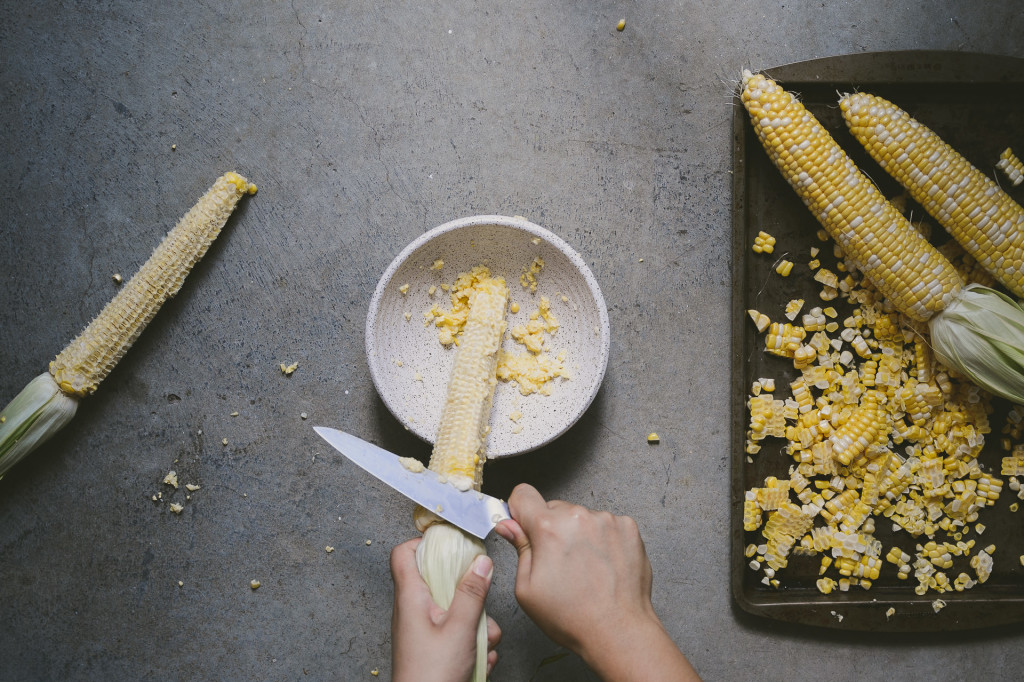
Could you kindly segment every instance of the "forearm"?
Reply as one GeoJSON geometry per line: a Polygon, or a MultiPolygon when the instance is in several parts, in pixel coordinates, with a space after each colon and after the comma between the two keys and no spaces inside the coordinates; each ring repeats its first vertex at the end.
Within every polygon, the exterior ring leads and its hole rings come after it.
{"type": "Polygon", "coordinates": [[[605,682],[699,682],[700,678],[657,619],[653,617],[641,625],[611,631],[606,641],[589,642],[578,652],[590,668],[605,682]]]}

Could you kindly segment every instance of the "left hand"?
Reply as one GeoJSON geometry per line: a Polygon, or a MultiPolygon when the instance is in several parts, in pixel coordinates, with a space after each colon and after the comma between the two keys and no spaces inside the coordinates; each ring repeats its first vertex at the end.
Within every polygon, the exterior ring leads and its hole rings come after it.
{"type": "MultiPolygon", "coordinates": [[[[392,621],[392,654],[393,682],[404,682],[412,680],[419,682],[447,682],[469,680],[472,674],[476,656],[476,633],[493,572],[493,564],[485,554],[477,557],[458,585],[450,608],[446,611],[434,603],[427,586],[417,570],[415,551],[422,538],[416,538],[395,547],[391,554],[391,571],[395,586],[395,594],[392,621]]],[[[497,661],[496,647],[502,634],[496,622],[488,617],[487,628],[488,649],[487,670],[488,676],[497,661]]]]}

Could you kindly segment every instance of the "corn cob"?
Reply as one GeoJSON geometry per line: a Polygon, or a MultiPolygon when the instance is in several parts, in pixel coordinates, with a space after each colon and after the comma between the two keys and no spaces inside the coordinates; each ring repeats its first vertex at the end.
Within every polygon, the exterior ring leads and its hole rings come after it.
{"type": "Polygon", "coordinates": [[[948,367],[958,370],[992,393],[1024,404],[1024,307],[996,291],[973,284],[965,288],[959,274],[947,258],[931,245],[874,186],[798,99],[764,76],[744,71],[741,98],[763,147],[797,194],[846,255],[896,309],[917,322],[928,322],[936,358],[948,367]]]}
{"type": "MultiPolygon", "coordinates": [[[[505,314],[508,292],[504,279],[485,276],[471,289],[468,315],[455,356],[440,424],[428,467],[460,490],[480,489],[493,393],[497,382],[495,369],[505,327],[505,314]]],[[[480,540],[442,521],[430,511],[418,507],[414,513],[417,527],[425,534],[417,550],[418,569],[430,589],[434,602],[446,609],[450,606],[457,585],[476,556],[486,552],[480,540]]],[[[482,682],[486,677],[486,616],[482,614],[477,633],[477,660],[473,679],[482,682]]]]}
{"type": "Polygon", "coordinates": [[[993,180],[976,168],[932,131],[888,100],[864,92],[844,96],[839,102],[844,118],[851,132],[875,160],[962,245],[967,252],[1018,298],[1024,298],[1024,209],[1010,198],[993,180]]]}
{"type": "Polygon", "coordinates": [[[745,72],[742,98],[758,135],[773,160],[791,185],[829,234],[881,292],[899,309],[915,320],[924,321],[947,306],[960,291],[962,283],[954,268],[884,197],[817,121],[795,97],[761,74],[755,75],[745,72]]]}
{"type": "Polygon", "coordinates": [[[74,415],[79,399],[93,393],[136,339],[164,302],[178,292],[185,277],[216,237],[243,194],[255,193],[256,187],[238,174],[231,172],[220,177],[189,212],[173,228],[138,272],[87,327],[51,362],[49,371],[36,378],[4,409],[0,423],[0,475],[65,425],[74,415]]]}

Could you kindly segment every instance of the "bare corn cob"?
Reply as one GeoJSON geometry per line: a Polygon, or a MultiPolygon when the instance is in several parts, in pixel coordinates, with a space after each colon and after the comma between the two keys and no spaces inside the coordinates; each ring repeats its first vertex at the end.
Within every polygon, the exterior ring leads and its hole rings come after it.
{"type": "Polygon", "coordinates": [[[155,315],[164,302],[179,291],[187,275],[217,237],[242,195],[255,192],[256,187],[238,174],[231,172],[220,177],[206,193],[166,236],[147,261],[77,338],[72,341],[50,364],[50,373],[65,393],[81,397],[93,393],[155,315]]]}
{"type": "Polygon", "coordinates": [[[887,299],[904,313],[918,321],[925,321],[948,305],[960,292],[963,283],[954,268],[883,196],[797,98],[763,75],[744,72],[742,98],[764,147],[789,183],[827,231],[887,299]]]}
{"type": "Polygon", "coordinates": [[[949,260],[933,247],[872,184],[796,97],[766,77],[744,71],[741,98],[761,142],[776,166],[844,253],[900,312],[917,321],[927,321],[936,358],[948,367],[957,370],[996,395],[1024,404],[1024,307],[998,292],[975,284],[966,287],[949,260]]]}
{"type": "Polygon", "coordinates": [[[255,193],[257,187],[232,171],[222,176],[169,233],[140,270],[88,326],[50,363],[50,371],[34,379],[0,414],[0,476],[70,421],[76,412],[78,399],[92,393],[117,363],[165,301],[179,290],[185,277],[219,233],[242,195],[255,193]]]}
{"type": "MultiPolygon", "coordinates": [[[[509,291],[503,278],[492,278],[487,274],[472,289],[468,316],[455,356],[440,424],[429,466],[460,490],[480,489],[489,428],[488,423],[495,386],[497,358],[505,328],[505,310],[509,291]]],[[[417,507],[415,514],[416,526],[425,533],[417,550],[418,567],[436,603],[446,609],[450,606],[456,587],[475,557],[486,552],[483,543],[478,539],[442,521],[431,512],[417,507]]],[[[486,677],[486,615],[482,613],[477,634],[477,659],[473,680],[483,682],[486,677]]]]}
{"type": "Polygon", "coordinates": [[[495,370],[505,324],[504,320],[508,291],[504,281],[500,279],[486,279],[476,287],[467,323],[456,355],[448,388],[448,394],[429,467],[433,470],[446,476],[458,487],[472,487],[479,489],[481,482],[489,415],[496,383],[495,370]]]}
{"type": "Polygon", "coordinates": [[[962,245],[966,251],[1018,298],[1024,298],[1024,210],[990,178],[980,171],[927,127],[888,100],[866,93],[856,93],[842,97],[840,105],[846,122],[852,133],[876,161],[962,245]]]}

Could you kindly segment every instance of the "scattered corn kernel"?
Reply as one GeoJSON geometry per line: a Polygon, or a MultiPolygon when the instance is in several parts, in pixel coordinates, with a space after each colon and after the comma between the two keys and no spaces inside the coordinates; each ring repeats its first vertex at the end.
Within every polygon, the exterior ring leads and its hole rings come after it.
{"type": "Polygon", "coordinates": [[[785,316],[791,321],[795,320],[804,304],[804,299],[793,299],[788,302],[785,309],[785,316]]]}
{"type": "Polygon", "coordinates": [[[770,320],[768,316],[756,310],[751,309],[747,311],[748,315],[753,321],[758,332],[763,332],[770,326],[770,320]]]}
{"type": "Polygon", "coordinates": [[[792,261],[787,260],[783,259],[777,264],[776,271],[780,276],[787,277],[791,274],[794,265],[792,261]]]}
{"type": "Polygon", "coordinates": [[[774,246],[776,242],[775,238],[769,234],[761,230],[756,237],[752,248],[755,253],[762,253],[771,254],[774,250],[774,246]]]}
{"type": "Polygon", "coordinates": [[[616,30],[620,32],[624,30],[626,26],[626,21],[623,17],[623,19],[620,19],[616,26],[616,30]]]}

